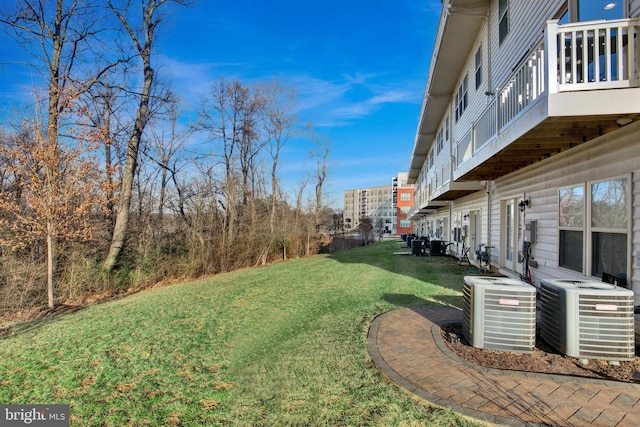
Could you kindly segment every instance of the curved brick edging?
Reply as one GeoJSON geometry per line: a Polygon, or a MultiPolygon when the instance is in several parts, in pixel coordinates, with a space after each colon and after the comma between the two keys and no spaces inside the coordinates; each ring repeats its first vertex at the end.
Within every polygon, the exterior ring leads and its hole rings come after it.
{"type": "Polygon", "coordinates": [[[448,349],[440,333],[441,325],[460,322],[461,310],[450,307],[418,307],[410,309],[400,309],[381,314],[372,321],[368,335],[368,350],[376,366],[398,385],[432,403],[449,408],[466,416],[493,423],[516,426],[553,425],[578,426],[582,425],[603,426],[640,426],[640,385],[588,378],[502,370],[477,366],[460,358],[448,349]]]}
{"type": "MultiPolygon", "coordinates": [[[[437,396],[424,389],[417,386],[403,377],[387,364],[378,350],[376,342],[379,326],[384,317],[388,313],[384,313],[375,317],[370,326],[368,334],[368,351],[376,367],[395,383],[413,394],[433,404],[447,408],[468,417],[495,424],[502,424],[510,426],[533,426],[533,424],[527,424],[515,419],[508,419],[477,411],[460,405],[448,399],[444,399],[437,396]]],[[[447,349],[453,356],[459,357],[452,353],[447,349]]]]}

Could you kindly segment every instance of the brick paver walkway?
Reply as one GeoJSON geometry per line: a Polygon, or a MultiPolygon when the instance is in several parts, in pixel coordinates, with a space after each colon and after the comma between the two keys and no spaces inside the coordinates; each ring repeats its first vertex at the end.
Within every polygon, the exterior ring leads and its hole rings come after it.
{"type": "Polygon", "coordinates": [[[450,408],[465,415],[492,423],[517,426],[528,425],[576,426],[640,426],[640,384],[634,384],[566,376],[517,372],[479,367],[463,360],[448,350],[441,337],[439,325],[461,322],[462,313],[459,309],[446,307],[421,307],[400,309],[378,316],[372,323],[369,333],[369,352],[377,366],[397,384],[433,403],[450,408]]]}

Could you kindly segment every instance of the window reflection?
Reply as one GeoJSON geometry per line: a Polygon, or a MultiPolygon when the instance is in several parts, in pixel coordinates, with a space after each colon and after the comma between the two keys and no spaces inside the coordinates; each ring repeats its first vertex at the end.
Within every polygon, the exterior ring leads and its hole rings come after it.
{"type": "Polygon", "coordinates": [[[584,186],[576,186],[576,187],[561,189],[559,196],[559,225],[562,227],[582,227],[584,224],[584,186]]]}
{"type": "Polygon", "coordinates": [[[579,21],[585,21],[606,19],[609,20],[620,19],[624,18],[624,13],[623,8],[624,0],[578,0],[578,12],[577,16],[579,21]]]}
{"type": "Polygon", "coordinates": [[[592,227],[599,228],[614,228],[627,230],[627,222],[628,202],[627,198],[628,190],[628,181],[625,177],[616,180],[600,182],[592,184],[591,205],[591,219],[592,227]]]}
{"type": "Polygon", "coordinates": [[[568,5],[559,18],[559,24],[565,24],[572,22],[576,22],[596,20],[613,20],[625,18],[624,7],[624,0],[569,0],[568,5]]]}

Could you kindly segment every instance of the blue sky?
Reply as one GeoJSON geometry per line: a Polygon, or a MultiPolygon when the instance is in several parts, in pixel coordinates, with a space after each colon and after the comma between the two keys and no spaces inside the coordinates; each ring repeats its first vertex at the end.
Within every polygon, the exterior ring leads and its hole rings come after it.
{"type": "MultiPolygon", "coordinates": [[[[326,0],[322,2],[279,0],[268,2],[252,0],[216,1],[198,0],[189,8],[171,8],[168,16],[161,26],[157,62],[163,75],[169,78],[187,110],[196,108],[200,98],[220,77],[230,80],[236,79],[246,85],[261,81],[276,81],[297,90],[298,96],[296,113],[302,123],[312,123],[315,130],[330,146],[327,200],[333,207],[342,207],[343,190],[389,184],[397,172],[406,171],[409,163],[441,5],[440,0],[392,0],[346,1],[326,0]]],[[[37,78],[9,62],[19,62],[20,53],[0,32],[0,112],[5,112],[29,100],[37,78]]],[[[309,158],[310,141],[302,139],[288,142],[281,170],[281,177],[291,190],[302,177],[302,169],[313,171],[316,161],[309,158]]]]}

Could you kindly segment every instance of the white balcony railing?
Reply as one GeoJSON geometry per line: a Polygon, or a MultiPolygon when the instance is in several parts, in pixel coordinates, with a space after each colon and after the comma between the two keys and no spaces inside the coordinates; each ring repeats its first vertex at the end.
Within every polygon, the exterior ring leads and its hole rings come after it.
{"type": "Polygon", "coordinates": [[[589,23],[580,23],[558,26],[556,21],[550,21],[547,26],[550,33],[553,28],[557,34],[555,47],[550,44],[549,51],[550,55],[554,53],[557,60],[557,75],[558,91],[600,89],[632,87],[637,86],[636,43],[637,20],[617,20],[613,21],[600,21],[589,23]]]}
{"type": "Polygon", "coordinates": [[[442,180],[441,185],[447,184],[450,180],[451,176],[451,163],[452,162],[448,161],[442,166],[442,180]]]}
{"type": "Polygon", "coordinates": [[[544,55],[544,48],[542,42],[536,46],[525,60],[519,64],[507,82],[499,91],[497,95],[497,104],[498,108],[497,115],[498,121],[496,130],[500,130],[531,104],[545,94],[545,78],[544,55]]]}
{"type": "MultiPolygon", "coordinates": [[[[473,146],[473,154],[481,148],[488,142],[497,136],[497,128],[498,124],[497,119],[497,106],[496,102],[491,102],[481,114],[479,119],[474,123],[473,130],[473,135],[469,134],[465,135],[465,139],[471,139],[471,136],[474,143],[473,146]]],[[[471,141],[466,142],[470,147],[471,141]]]]}
{"type": "Polygon", "coordinates": [[[472,143],[473,137],[472,130],[470,130],[461,138],[457,144],[457,152],[456,156],[457,162],[457,166],[459,166],[471,158],[473,154],[473,148],[472,143]]]}
{"type": "Polygon", "coordinates": [[[638,60],[640,56],[637,51],[640,44],[635,40],[639,32],[639,19],[625,19],[612,21],[594,21],[559,25],[557,20],[547,21],[544,37],[537,43],[514,69],[512,73],[492,97],[491,101],[472,125],[472,129],[457,140],[456,153],[456,167],[459,167],[495,138],[508,126],[540,99],[552,93],[576,91],[638,87],[638,60]]]}
{"type": "Polygon", "coordinates": [[[453,171],[452,166],[452,160],[447,160],[444,164],[435,171],[428,175],[429,179],[423,178],[421,174],[417,185],[414,190],[414,200],[416,206],[422,206],[429,202],[431,196],[451,181],[453,171]]]}

